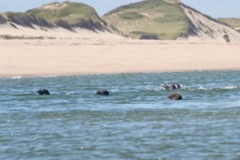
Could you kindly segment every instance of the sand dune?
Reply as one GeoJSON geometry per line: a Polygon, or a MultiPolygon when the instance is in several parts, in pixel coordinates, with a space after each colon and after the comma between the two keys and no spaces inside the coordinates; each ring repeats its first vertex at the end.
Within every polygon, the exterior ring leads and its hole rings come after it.
{"type": "Polygon", "coordinates": [[[240,69],[240,45],[217,42],[205,43],[190,41],[153,41],[135,40],[129,39],[110,33],[98,33],[80,29],[76,32],[72,32],[59,28],[45,30],[43,29],[35,29],[25,28],[20,26],[16,29],[10,26],[10,24],[0,26],[0,77],[27,76],[68,75],[91,74],[125,73],[142,72],[157,72],[180,71],[207,70],[223,70],[240,69]],[[4,35],[11,35],[9,40],[4,39],[4,35]]]}
{"type": "Polygon", "coordinates": [[[211,42],[218,42],[222,43],[228,41],[232,44],[239,44],[240,40],[240,35],[237,31],[230,27],[224,24],[222,24],[211,18],[199,12],[198,11],[188,7],[186,5],[182,4],[181,6],[192,25],[192,29],[195,33],[193,35],[189,35],[187,38],[191,41],[206,42],[204,43],[211,42]]]}

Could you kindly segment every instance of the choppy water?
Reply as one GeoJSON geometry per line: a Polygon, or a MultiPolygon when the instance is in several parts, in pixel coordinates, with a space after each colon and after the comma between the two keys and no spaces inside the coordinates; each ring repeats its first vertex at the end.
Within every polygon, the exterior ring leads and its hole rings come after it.
{"type": "Polygon", "coordinates": [[[196,160],[225,159],[240,159],[240,71],[218,71],[216,72],[198,72],[176,73],[142,74],[91,75],[87,76],[57,77],[25,78],[16,77],[12,79],[0,79],[0,159],[49,159],[67,159],[78,159],[85,160],[90,159],[99,160],[114,159],[133,160],[150,159],[157,160],[192,159],[196,160]],[[175,91],[166,91],[161,86],[167,83],[180,83],[183,89],[175,91]],[[166,97],[173,92],[177,92],[183,95],[183,101],[171,101],[166,97]],[[46,88],[51,92],[51,96],[37,96],[36,91],[42,88],[46,88]],[[111,95],[106,97],[95,95],[96,90],[108,89],[111,95]]]}

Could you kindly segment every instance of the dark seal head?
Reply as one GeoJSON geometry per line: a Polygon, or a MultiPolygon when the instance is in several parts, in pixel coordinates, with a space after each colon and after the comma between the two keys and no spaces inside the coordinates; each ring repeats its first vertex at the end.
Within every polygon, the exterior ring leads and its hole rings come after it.
{"type": "Polygon", "coordinates": [[[172,90],[179,89],[182,87],[178,84],[165,84],[164,83],[163,88],[167,90],[172,90]]]}
{"type": "Polygon", "coordinates": [[[177,93],[175,93],[170,95],[167,97],[171,100],[182,100],[183,99],[181,95],[177,93]]]}
{"type": "Polygon", "coordinates": [[[107,90],[99,90],[101,91],[97,91],[96,94],[98,95],[102,95],[106,96],[110,94],[109,93],[107,90]]]}
{"type": "Polygon", "coordinates": [[[50,95],[50,92],[48,90],[44,89],[41,89],[36,92],[40,95],[50,95]]]}

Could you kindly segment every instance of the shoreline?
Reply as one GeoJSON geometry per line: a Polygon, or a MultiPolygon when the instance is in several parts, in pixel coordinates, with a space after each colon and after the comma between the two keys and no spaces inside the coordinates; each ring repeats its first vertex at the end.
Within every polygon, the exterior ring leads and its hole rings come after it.
{"type": "Polygon", "coordinates": [[[179,71],[179,70],[174,71],[170,71],[148,72],[122,72],[104,73],[80,73],[70,74],[68,73],[64,74],[59,74],[41,75],[32,75],[28,74],[24,75],[0,75],[0,79],[14,79],[31,78],[43,78],[60,77],[67,77],[82,76],[86,76],[103,75],[110,75],[127,74],[153,74],[170,73],[182,73],[199,72],[219,72],[236,71],[240,71],[240,68],[236,69],[215,69],[197,70],[183,70],[179,71]]]}

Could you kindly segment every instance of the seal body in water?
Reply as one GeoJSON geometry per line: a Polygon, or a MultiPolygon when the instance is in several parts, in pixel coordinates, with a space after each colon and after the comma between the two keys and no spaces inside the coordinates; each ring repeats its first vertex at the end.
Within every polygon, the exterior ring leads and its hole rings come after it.
{"type": "Polygon", "coordinates": [[[171,100],[182,100],[183,99],[181,95],[177,93],[175,93],[170,95],[167,97],[171,100]]]}
{"type": "Polygon", "coordinates": [[[101,91],[97,91],[96,94],[99,95],[105,95],[105,96],[109,95],[109,92],[106,90],[99,90],[101,91]]]}
{"type": "Polygon", "coordinates": [[[36,92],[40,95],[50,95],[50,92],[46,89],[41,89],[36,92]]]}

